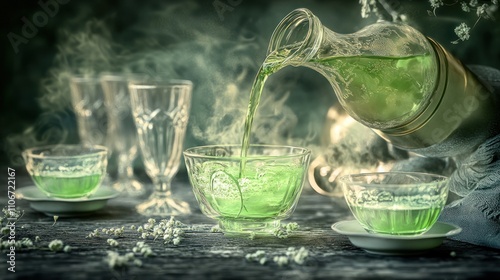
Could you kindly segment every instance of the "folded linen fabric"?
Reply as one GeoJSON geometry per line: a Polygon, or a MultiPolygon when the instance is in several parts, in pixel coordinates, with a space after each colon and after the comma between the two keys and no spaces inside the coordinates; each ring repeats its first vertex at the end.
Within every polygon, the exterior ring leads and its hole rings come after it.
{"type": "MultiPolygon", "coordinates": [[[[450,176],[449,183],[451,192],[456,195],[455,200],[446,206],[439,218],[440,221],[451,223],[462,227],[462,232],[452,238],[457,240],[500,249],[500,133],[479,145],[476,151],[469,155],[464,159],[456,160],[456,166],[448,164],[450,159],[428,158],[418,157],[399,162],[393,166],[393,170],[418,171],[449,175],[450,167],[454,169],[450,176]]],[[[491,67],[479,66],[470,66],[471,70],[488,85],[492,86],[500,99],[500,71],[491,67]]]]}

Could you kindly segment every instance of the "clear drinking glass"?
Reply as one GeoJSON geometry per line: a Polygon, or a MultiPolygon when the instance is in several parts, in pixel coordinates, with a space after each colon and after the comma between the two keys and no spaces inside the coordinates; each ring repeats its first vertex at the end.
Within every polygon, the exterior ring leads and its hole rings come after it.
{"type": "Polygon", "coordinates": [[[346,201],[353,215],[366,231],[372,233],[398,235],[413,235],[425,233],[437,220],[446,203],[449,189],[448,178],[440,175],[415,172],[379,172],[377,173],[365,173],[346,175],[339,178],[346,201]]]}
{"type": "Polygon", "coordinates": [[[78,132],[82,143],[89,145],[101,145],[108,146],[108,141],[107,137],[108,133],[108,119],[104,101],[104,94],[98,77],[88,76],[73,76],[70,80],[71,95],[73,108],[75,113],[78,127],[78,132]]]}
{"type": "Polygon", "coordinates": [[[139,196],[145,194],[145,189],[142,183],[140,183],[134,175],[133,162],[138,153],[137,136],[137,130],[133,119],[131,107],[130,94],[128,87],[129,81],[143,80],[144,77],[129,74],[123,75],[106,73],[101,75],[100,79],[104,94],[104,99],[108,114],[110,146],[116,155],[117,161],[117,178],[113,185],[114,188],[124,195],[133,196],[139,196]]]}
{"type": "MultiPolygon", "coordinates": [[[[108,128],[108,118],[106,108],[104,102],[104,96],[101,84],[99,78],[95,76],[76,75],[70,78],[70,88],[72,104],[76,118],[79,136],[82,144],[87,145],[100,145],[108,148],[108,161],[111,155],[111,149],[109,149],[108,128]]],[[[109,173],[107,173],[102,184],[109,185],[110,181],[109,173]]]]}
{"type": "Polygon", "coordinates": [[[207,216],[217,220],[222,231],[227,234],[238,234],[249,233],[266,235],[274,232],[280,226],[280,221],[291,216],[296,206],[302,190],[307,168],[309,164],[310,150],[305,148],[287,146],[265,145],[250,145],[247,156],[241,158],[241,145],[214,145],[189,148],[184,153],[185,161],[193,191],[203,213],[207,216]]]}
{"type": "Polygon", "coordinates": [[[94,145],[51,145],[49,146],[36,147],[25,150],[22,154],[26,164],[26,168],[32,179],[38,188],[44,193],[50,197],[54,197],[67,199],[88,197],[94,193],[99,187],[103,178],[106,173],[107,161],[107,148],[102,146],[94,145]]]}
{"type": "Polygon", "coordinates": [[[132,81],[129,85],[132,110],[138,133],[139,144],[141,151],[146,172],[151,178],[155,186],[153,193],[147,201],[137,206],[138,212],[144,215],[152,215],[165,216],[191,213],[188,203],[174,199],[171,195],[171,181],[177,172],[179,167],[188,120],[191,100],[192,82],[184,80],[172,80],[172,81],[144,83],[132,81]]]}

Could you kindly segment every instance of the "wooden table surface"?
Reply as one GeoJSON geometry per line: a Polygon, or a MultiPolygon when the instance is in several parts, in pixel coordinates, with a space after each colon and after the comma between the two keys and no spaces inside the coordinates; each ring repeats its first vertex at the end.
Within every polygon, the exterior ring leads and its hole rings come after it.
{"type": "MultiPolygon", "coordinates": [[[[184,237],[178,245],[164,244],[162,240],[141,239],[137,230],[132,230],[131,225],[140,226],[147,222],[148,218],[137,214],[134,207],[141,199],[117,198],[110,200],[105,208],[88,216],[59,218],[55,224],[53,218],[32,210],[26,200],[17,199],[15,204],[26,212],[16,224],[16,240],[26,237],[34,241],[37,235],[41,239],[28,249],[15,249],[15,273],[8,271],[8,251],[3,251],[0,258],[0,279],[222,279],[434,279],[500,279],[500,250],[482,247],[447,239],[438,247],[418,255],[406,256],[394,256],[374,255],[352,245],[347,237],[335,233],[331,228],[332,223],[353,218],[342,201],[320,196],[306,186],[294,214],[286,222],[296,222],[301,227],[286,238],[268,237],[259,237],[252,239],[244,237],[229,237],[211,230],[215,222],[201,214],[186,177],[180,174],[173,184],[175,195],[186,199],[193,208],[193,214],[175,218],[187,226],[184,237]],[[122,255],[131,252],[138,241],[146,241],[155,255],[151,257],[135,256],[142,262],[141,266],[130,265],[111,269],[105,259],[108,251],[115,251],[122,255]],[[303,264],[292,263],[280,266],[271,259],[276,256],[285,256],[289,247],[304,248],[310,252],[303,264]],[[115,239],[120,243],[116,248],[107,244],[109,236],[86,238],[94,229],[123,227],[123,236],[115,239]],[[69,252],[53,252],[48,249],[49,242],[57,238],[73,249],[69,252]],[[258,250],[265,250],[268,261],[263,265],[245,258],[247,254],[254,253],[258,250]]],[[[29,178],[17,176],[17,189],[32,184],[29,178]]],[[[1,194],[0,205],[7,205],[7,194],[1,194]]]]}

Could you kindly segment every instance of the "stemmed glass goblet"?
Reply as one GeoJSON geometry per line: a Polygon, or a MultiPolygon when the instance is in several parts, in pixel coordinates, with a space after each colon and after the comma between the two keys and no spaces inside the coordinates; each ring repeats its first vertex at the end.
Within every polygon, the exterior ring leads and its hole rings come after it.
{"type": "Polygon", "coordinates": [[[120,74],[107,73],[101,74],[100,79],[104,94],[105,104],[108,112],[110,145],[115,153],[117,160],[117,176],[116,180],[113,184],[114,188],[124,195],[133,196],[139,196],[145,194],[145,189],[142,183],[140,183],[134,175],[133,162],[138,153],[137,136],[137,132],[132,115],[130,96],[128,85],[129,81],[143,80],[144,77],[134,74],[120,74]]]}
{"type": "Polygon", "coordinates": [[[191,101],[192,83],[186,80],[172,80],[160,82],[132,82],[128,84],[131,96],[131,103],[134,120],[137,128],[139,143],[146,172],[151,178],[155,187],[153,192],[148,200],[138,205],[137,210],[140,214],[162,216],[186,214],[190,213],[189,203],[172,198],[171,192],[171,181],[178,171],[181,158],[188,120],[191,101]]]}

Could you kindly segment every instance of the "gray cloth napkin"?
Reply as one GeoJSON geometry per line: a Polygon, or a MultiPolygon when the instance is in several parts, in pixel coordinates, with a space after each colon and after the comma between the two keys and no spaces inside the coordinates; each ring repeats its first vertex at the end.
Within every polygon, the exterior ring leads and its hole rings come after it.
{"type": "Polygon", "coordinates": [[[500,134],[483,144],[464,162],[460,164],[450,177],[450,191],[464,197],[446,206],[440,216],[439,221],[448,222],[462,227],[462,233],[451,238],[458,240],[480,245],[496,248],[500,248],[500,156],[500,134]]]}
{"type": "MultiPolygon", "coordinates": [[[[458,225],[462,228],[462,232],[450,238],[478,245],[500,248],[500,134],[480,145],[476,151],[456,164],[455,170],[450,175],[450,191],[458,195],[458,199],[447,205],[438,220],[458,225]]],[[[394,164],[393,170],[420,171],[435,173],[447,173],[449,166],[446,159],[416,157],[394,164]]],[[[479,66],[471,66],[470,69],[480,78],[494,88],[496,93],[500,95],[500,71],[489,67],[479,66]]]]}

